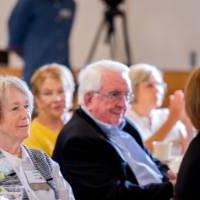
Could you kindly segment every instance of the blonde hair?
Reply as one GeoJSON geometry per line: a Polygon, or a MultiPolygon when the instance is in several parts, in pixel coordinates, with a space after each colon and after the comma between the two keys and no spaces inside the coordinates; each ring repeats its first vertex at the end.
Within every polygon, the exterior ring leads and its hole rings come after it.
{"type": "Polygon", "coordinates": [[[186,111],[194,126],[197,130],[200,130],[200,66],[199,66],[191,73],[186,84],[185,91],[185,103],[186,111]]]}
{"type": "Polygon", "coordinates": [[[139,63],[141,64],[137,64],[130,66],[130,70],[129,74],[131,81],[131,82],[133,93],[138,84],[140,84],[142,82],[148,81],[152,75],[159,78],[161,83],[165,81],[163,81],[163,76],[161,71],[156,68],[155,66],[149,64],[139,63]]]}
{"type": "Polygon", "coordinates": [[[31,85],[33,94],[36,95],[38,94],[41,86],[45,80],[45,79],[49,78],[53,78],[61,81],[64,87],[64,89],[68,91],[73,94],[75,87],[74,79],[72,74],[71,72],[66,66],[55,63],[51,63],[53,64],[48,64],[41,67],[34,73],[31,79],[31,85]]]}

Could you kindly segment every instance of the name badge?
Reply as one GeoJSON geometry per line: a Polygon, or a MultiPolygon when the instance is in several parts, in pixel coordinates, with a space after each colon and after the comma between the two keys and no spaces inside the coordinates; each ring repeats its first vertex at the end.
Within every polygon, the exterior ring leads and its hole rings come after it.
{"type": "Polygon", "coordinates": [[[27,179],[29,183],[45,183],[46,181],[45,180],[41,175],[38,170],[26,170],[25,172],[27,179]]]}
{"type": "Polygon", "coordinates": [[[36,191],[39,190],[49,190],[50,188],[50,187],[47,183],[46,181],[39,172],[38,170],[25,170],[25,174],[29,184],[32,189],[36,191]]]}

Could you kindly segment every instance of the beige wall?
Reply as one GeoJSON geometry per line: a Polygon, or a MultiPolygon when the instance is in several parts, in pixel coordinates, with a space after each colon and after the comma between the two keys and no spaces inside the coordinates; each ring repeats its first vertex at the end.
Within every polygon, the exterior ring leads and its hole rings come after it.
{"type": "Polygon", "coordinates": [[[11,10],[14,5],[16,1],[17,0],[0,0],[0,14],[1,12],[0,19],[0,48],[3,49],[1,48],[6,48],[7,46],[7,39],[8,41],[7,34],[7,19],[11,10]]]}
{"type": "Polygon", "coordinates": [[[131,31],[131,41],[134,52],[135,58],[135,62],[147,62],[161,66],[163,68],[178,69],[178,70],[190,68],[189,54],[193,50],[197,52],[197,64],[200,62],[198,58],[200,55],[200,25],[199,21],[200,15],[199,13],[200,1],[196,0],[175,0],[165,0],[167,1],[157,0],[148,1],[142,0],[129,0],[128,3],[129,23],[131,31]]]}

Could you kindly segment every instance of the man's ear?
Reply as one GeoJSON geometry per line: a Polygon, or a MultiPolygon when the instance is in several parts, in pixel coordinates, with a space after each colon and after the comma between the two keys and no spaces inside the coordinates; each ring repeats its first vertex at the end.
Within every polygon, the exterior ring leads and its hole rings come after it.
{"type": "Polygon", "coordinates": [[[84,97],[84,102],[87,107],[91,104],[92,100],[93,96],[94,98],[94,93],[92,92],[87,92],[84,97]]]}

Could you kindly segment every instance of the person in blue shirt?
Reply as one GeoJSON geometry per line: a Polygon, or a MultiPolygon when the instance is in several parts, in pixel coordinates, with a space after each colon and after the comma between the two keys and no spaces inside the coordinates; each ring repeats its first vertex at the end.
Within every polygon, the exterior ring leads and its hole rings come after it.
{"type": "Polygon", "coordinates": [[[76,7],[74,0],[18,0],[11,14],[8,22],[9,36],[9,50],[15,52],[22,57],[25,63],[23,78],[29,84],[30,78],[36,69],[45,64],[55,62],[68,66],[70,69],[69,54],[69,40],[72,27],[74,20],[75,13],[76,7]]]}

